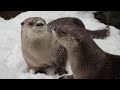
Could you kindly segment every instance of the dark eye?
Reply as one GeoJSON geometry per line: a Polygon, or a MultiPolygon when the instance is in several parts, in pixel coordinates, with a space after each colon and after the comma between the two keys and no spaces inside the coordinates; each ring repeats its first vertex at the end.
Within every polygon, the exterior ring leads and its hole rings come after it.
{"type": "Polygon", "coordinates": [[[66,32],[62,32],[62,36],[65,36],[67,33],[66,32]]]}
{"type": "Polygon", "coordinates": [[[31,22],[30,21],[29,26],[32,26],[34,24],[31,22]]]}
{"type": "Polygon", "coordinates": [[[36,24],[36,26],[43,26],[45,24],[41,23],[37,23],[39,24],[36,24]]]}
{"type": "Polygon", "coordinates": [[[22,22],[21,25],[24,25],[24,22],[22,22]]]}
{"type": "Polygon", "coordinates": [[[80,42],[80,39],[76,39],[77,42],[80,42]]]}
{"type": "Polygon", "coordinates": [[[66,34],[66,32],[61,32],[64,34],[66,34]]]}

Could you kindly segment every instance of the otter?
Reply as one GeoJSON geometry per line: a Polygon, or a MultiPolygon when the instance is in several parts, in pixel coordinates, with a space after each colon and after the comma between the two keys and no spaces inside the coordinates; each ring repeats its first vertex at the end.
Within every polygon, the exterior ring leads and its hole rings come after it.
{"type": "Polygon", "coordinates": [[[113,55],[103,51],[93,40],[90,36],[87,31],[83,29],[83,28],[65,25],[66,26],[56,26],[52,31],[52,32],[54,36],[60,43],[62,45],[67,49],[68,53],[68,59],[70,63],[73,74],[73,76],[71,75],[61,77],[60,79],[73,79],[71,78],[78,79],[120,79],[120,56],[118,55],[113,55]]]}
{"type": "MultiPolygon", "coordinates": [[[[110,35],[110,28],[111,27],[107,26],[104,28],[100,30],[93,30],[95,31],[87,29],[86,28],[83,22],[81,22],[83,21],[78,18],[74,17],[61,17],[63,18],[59,18],[48,23],[47,26],[50,28],[54,28],[56,26],[60,26],[67,25],[71,26],[80,27],[84,29],[89,33],[90,37],[94,39],[94,38],[99,39],[104,39],[110,35]]],[[[50,31],[52,30],[50,29],[49,29],[50,31]]]]}
{"type": "Polygon", "coordinates": [[[21,28],[21,38],[22,50],[23,56],[26,62],[30,69],[34,69],[36,74],[37,73],[39,72],[42,73],[46,73],[45,70],[50,67],[55,67],[56,71],[55,72],[56,75],[58,73],[59,75],[64,74],[65,74],[68,72],[65,70],[66,66],[67,56],[67,52],[65,48],[61,45],[60,46],[59,42],[54,39],[52,34],[49,31],[48,33],[47,26],[45,20],[39,17],[30,17],[32,18],[28,18],[21,23],[22,27],[21,28]]]}
{"type": "MultiPolygon", "coordinates": [[[[52,34],[52,29],[56,26],[60,26],[67,25],[71,26],[80,27],[84,29],[85,29],[85,26],[81,20],[77,18],[71,17],[60,18],[51,22],[47,24],[46,25],[46,21],[43,18],[39,17],[31,17],[26,19],[20,24],[22,25],[21,32],[21,40],[23,56],[28,65],[30,69],[34,69],[36,74],[37,73],[39,72],[42,73],[46,73],[45,70],[49,67],[56,67],[55,75],[56,74],[58,73],[59,75],[63,74],[67,74],[67,71],[65,70],[66,66],[67,58],[67,51],[65,47],[61,45],[60,44],[56,39],[55,40],[52,34]]],[[[87,30],[91,37],[97,37],[99,36],[93,33],[98,31],[91,31],[87,30]]],[[[104,33],[110,32],[107,29],[103,31],[107,31],[104,33]]],[[[102,32],[101,30],[100,34],[102,32]]],[[[107,35],[106,36],[107,38],[107,35]]]]}

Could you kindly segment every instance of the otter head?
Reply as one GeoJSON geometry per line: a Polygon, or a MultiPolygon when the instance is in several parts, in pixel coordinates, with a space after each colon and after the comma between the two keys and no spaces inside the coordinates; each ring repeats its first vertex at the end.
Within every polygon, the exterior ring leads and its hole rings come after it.
{"type": "Polygon", "coordinates": [[[40,35],[40,33],[44,32],[48,29],[47,28],[45,20],[39,17],[30,17],[32,18],[28,18],[21,23],[22,29],[22,31],[30,34],[34,34],[35,33],[40,35]]]}
{"type": "MultiPolygon", "coordinates": [[[[62,45],[66,48],[77,47],[82,40],[83,40],[84,34],[81,33],[80,30],[79,31],[77,27],[76,27],[64,25],[65,26],[56,26],[52,31],[55,37],[61,44],[62,45]]],[[[79,29],[81,29],[80,27],[79,29]]]]}

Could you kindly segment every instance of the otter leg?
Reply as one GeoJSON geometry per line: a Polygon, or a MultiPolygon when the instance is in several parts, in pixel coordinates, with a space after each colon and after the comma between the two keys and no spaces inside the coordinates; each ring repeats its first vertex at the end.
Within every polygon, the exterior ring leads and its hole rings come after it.
{"type": "Polygon", "coordinates": [[[46,68],[36,67],[34,67],[28,64],[28,68],[30,72],[30,69],[34,69],[35,71],[34,75],[35,74],[42,73],[47,74],[45,70],[46,70],[46,68]]]}
{"type": "Polygon", "coordinates": [[[59,78],[60,79],[74,79],[73,75],[65,75],[59,78]]]}
{"type": "Polygon", "coordinates": [[[57,67],[56,71],[55,69],[55,74],[57,74],[58,72],[59,75],[66,74],[69,72],[64,69],[66,69],[67,59],[68,55],[67,57],[67,50],[63,47],[59,50],[60,52],[59,51],[58,56],[55,61],[55,63],[57,67]]]}
{"type": "Polygon", "coordinates": [[[34,72],[36,73],[34,74],[42,73],[47,75],[47,74],[45,70],[39,70],[34,72]]]}
{"type": "Polygon", "coordinates": [[[35,70],[35,74],[40,73],[46,74],[47,76],[46,70],[45,72],[46,68],[36,68],[35,70]]]}
{"type": "Polygon", "coordinates": [[[66,70],[61,68],[57,68],[55,72],[56,75],[58,73],[60,75],[64,74],[68,74],[68,70],[67,72],[66,70]]]}

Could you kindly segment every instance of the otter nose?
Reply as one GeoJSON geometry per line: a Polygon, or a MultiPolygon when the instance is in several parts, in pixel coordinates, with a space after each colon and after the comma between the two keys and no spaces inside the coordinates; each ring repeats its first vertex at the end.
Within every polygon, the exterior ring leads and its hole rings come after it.
{"type": "Polygon", "coordinates": [[[45,24],[41,23],[37,23],[36,26],[43,26],[45,24]]]}
{"type": "Polygon", "coordinates": [[[56,31],[56,27],[54,27],[53,30],[56,31]]]}
{"type": "Polygon", "coordinates": [[[39,20],[39,21],[36,22],[36,26],[43,26],[45,24],[43,22],[39,20]]]}

